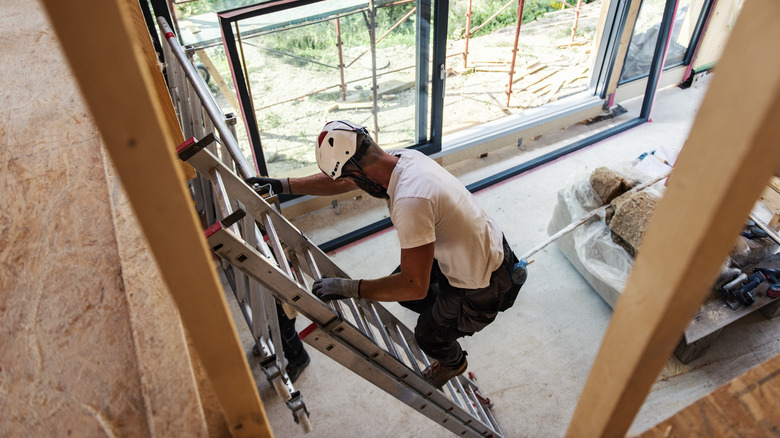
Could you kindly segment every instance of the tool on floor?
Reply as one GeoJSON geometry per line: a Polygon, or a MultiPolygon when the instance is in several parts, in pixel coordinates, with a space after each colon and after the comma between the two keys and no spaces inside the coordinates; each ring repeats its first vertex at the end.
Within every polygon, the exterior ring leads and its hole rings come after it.
{"type": "Polygon", "coordinates": [[[199,142],[189,141],[176,151],[179,156],[212,181],[223,219],[234,216],[238,210],[243,217],[236,222],[218,220],[206,230],[207,242],[215,253],[250,278],[260,284],[277,299],[288,304],[313,323],[299,334],[303,341],[459,436],[476,437],[492,436],[498,438],[506,436],[492,413],[490,400],[481,394],[475,380],[464,375],[458,376],[445,384],[446,390],[437,390],[421,376],[421,371],[432,362],[417,345],[412,331],[377,302],[360,299],[337,300],[326,302],[320,301],[310,291],[311,283],[322,276],[349,278],[333,261],[215,156],[208,148],[216,141],[212,133],[199,142]],[[256,237],[265,233],[267,241],[256,237]]]}
{"type": "MultiPolygon", "coordinates": [[[[519,257],[519,262],[513,265],[512,274],[512,280],[514,284],[523,285],[527,277],[527,267],[534,261],[528,259],[533,255],[540,251],[563,236],[571,232],[578,227],[588,222],[593,218],[606,211],[610,204],[607,204],[591,211],[587,214],[557,232],[519,257]]],[[[625,193],[632,193],[641,191],[659,182],[668,177],[671,172],[668,171],[650,181],[636,186],[625,193]]]]}
{"type": "Polygon", "coordinates": [[[757,239],[764,238],[768,237],[768,233],[763,229],[752,219],[748,219],[743,231],[742,231],[741,235],[749,239],[757,239]]]}
{"type": "Polygon", "coordinates": [[[733,294],[741,303],[747,306],[751,305],[755,302],[755,298],[753,292],[761,283],[767,279],[765,275],[760,272],[756,272],[748,277],[740,288],[734,291],[733,294]]]}
{"type": "Polygon", "coordinates": [[[776,283],[771,285],[770,286],[767,290],[767,296],[771,297],[772,298],[780,298],[780,284],[776,283]]]}

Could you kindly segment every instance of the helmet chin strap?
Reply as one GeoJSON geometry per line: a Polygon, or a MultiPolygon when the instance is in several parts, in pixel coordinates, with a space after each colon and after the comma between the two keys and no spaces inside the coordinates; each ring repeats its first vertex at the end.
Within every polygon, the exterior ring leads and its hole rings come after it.
{"type": "Polygon", "coordinates": [[[380,198],[387,198],[387,193],[385,188],[367,176],[365,172],[356,159],[353,156],[348,162],[357,167],[359,174],[344,175],[348,177],[355,179],[361,189],[373,196],[380,198]]]}

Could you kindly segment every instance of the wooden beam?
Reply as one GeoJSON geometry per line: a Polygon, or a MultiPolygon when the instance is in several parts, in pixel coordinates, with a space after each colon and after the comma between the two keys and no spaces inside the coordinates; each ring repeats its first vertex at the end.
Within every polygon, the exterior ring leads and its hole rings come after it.
{"type": "MultiPolygon", "coordinates": [[[[129,17],[131,20],[131,31],[143,53],[145,64],[149,71],[154,84],[154,91],[157,95],[163,111],[166,123],[172,132],[174,137],[174,141],[179,144],[184,141],[183,134],[164,79],[161,73],[157,56],[151,41],[148,28],[142,14],[134,11],[129,17]]],[[[182,160],[179,165],[183,170],[185,175],[184,179],[192,179],[196,177],[196,173],[193,167],[182,160]]],[[[136,3],[132,0],[125,0],[130,7],[135,8],[136,3]]]]}
{"type": "Polygon", "coordinates": [[[753,0],[745,4],[707,94],[702,103],[688,139],[650,224],[624,291],[616,306],[615,311],[567,432],[568,437],[601,437],[624,436],[662,367],[672,352],[684,329],[707,294],[735,238],[764,186],[780,163],[780,124],[776,122],[780,109],[780,47],[775,42],[780,40],[780,4],[774,0],[753,0]]]}
{"type": "Polygon", "coordinates": [[[271,431],[216,273],[211,253],[207,246],[183,178],[183,173],[174,152],[177,135],[167,121],[162,99],[155,87],[155,73],[147,65],[144,48],[132,24],[140,13],[137,2],[127,0],[78,0],[67,2],[56,0],[42,0],[103,139],[171,293],[179,309],[180,315],[220,402],[231,433],[236,436],[271,437],[271,431]]]}
{"type": "Polygon", "coordinates": [[[196,53],[213,80],[234,111],[235,114],[240,114],[240,110],[237,98],[211,60],[205,49],[198,49],[196,53]]]}
{"type": "MultiPolygon", "coordinates": [[[[630,42],[637,19],[637,18],[642,1],[631,1],[617,51],[617,55],[611,73],[606,91],[607,96],[614,93],[617,88],[619,80],[627,55],[630,42]]],[[[602,15],[604,11],[602,8],[602,15]]]]}
{"type": "Polygon", "coordinates": [[[732,437],[745,436],[766,437],[777,436],[780,427],[780,354],[735,379],[642,434],[640,438],[693,437],[732,437]]]}

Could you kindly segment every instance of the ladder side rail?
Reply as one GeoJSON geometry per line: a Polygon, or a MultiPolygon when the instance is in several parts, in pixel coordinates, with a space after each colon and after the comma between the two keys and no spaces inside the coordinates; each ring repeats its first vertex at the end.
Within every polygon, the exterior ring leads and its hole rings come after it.
{"type": "Polygon", "coordinates": [[[175,71],[177,76],[178,91],[181,104],[181,128],[185,138],[194,137],[194,132],[191,120],[191,108],[189,94],[189,87],[186,78],[185,69],[186,67],[179,62],[175,71]]]}
{"type": "MultiPolygon", "coordinates": [[[[196,93],[190,80],[187,80],[185,73],[184,83],[186,87],[188,102],[188,107],[190,118],[191,127],[192,131],[190,136],[197,138],[202,138],[207,134],[204,130],[203,117],[203,109],[200,98],[196,93]]],[[[185,51],[186,58],[189,65],[193,65],[192,52],[190,51],[185,51]]],[[[215,151],[215,147],[209,144],[209,148],[213,151],[215,151]]],[[[184,73],[184,68],[182,68],[180,72],[184,73]]]]}
{"type": "Polygon", "coordinates": [[[338,318],[335,312],[289,277],[274,263],[261,254],[257,250],[247,246],[244,241],[231,232],[225,229],[219,221],[207,230],[207,240],[212,249],[231,264],[258,282],[282,301],[290,305],[319,326],[326,326],[338,318]]]}
{"type": "Polygon", "coordinates": [[[254,167],[250,166],[241,152],[235,137],[231,132],[224,120],[224,115],[206,86],[202,78],[193,65],[189,63],[183,49],[176,39],[167,22],[164,17],[158,17],[158,23],[161,29],[161,33],[166,36],[166,40],[175,58],[182,67],[187,78],[191,81],[196,92],[200,97],[203,105],[234,160],[238,165],[237,173],[243,178],[257,176],[254,167]]]}
{"type": "MultiPolygon", "coordinates": [[[[327,255],[314,245],[293,225],[272,206],[267,203],[255,192],[208,151],[199,151],[186,161],[199,171],[205,172],[214,167],[219,168],[219,173],[224,176],[223,181],[227,191],[244,204],[248,214],[260,218],[262,214],[266,214],[274,219],[275,235],[293,251],[299,254],[304,254],[309,262],[301,265],[309,276],[315,279],[325,276],[338,276],[344,278],[350,278],[347,274],[339,268],[335,264],[327,255]]],[[[375,305],[383,321],[391,321],[403,327],[408,341],[413,343],[413,333],[407,328],[393,315],[381,306],[375,305]]],[[[343,311],[339,311],[340,316],[343,317],[343,311]]]]}
{"type": "MultiPolygon", "coordinates": [[[[467,384],[465,388],[466,393],[469,397],[475,407],[476,407],[479,414],[483,421],[489,424],[491,424],[483,406],[479,401],[472,387],[467,384]]],[[[460,387],[462,387],[460,380],[456,379],[460,387]]]]}
{"type": "MultiPolygon", "coordinates": [[[[247,299],[248,291],[247,277],[244,273],[236,269],[233,269],[233,277],[234,279],[233,290],[236,300],[253,337],[253,339],[256,343],[258,339],[257,333],[251,330],[256,324],[262,324],[267,323],[264,312],[253,311],[248,305],[247,299]]],[[[222,219],[228,216],[233,212],[229,198],[225,190],[222,177],[216,169],[212,169],[208,174],[215,189],[213,191],[217,207],[222,219]]],[[[230,229],[237,235],[239,235],[239,223],[231,225],[230,229]]],[[[245,216],[241,222],[245,223],[249,222],[245,216]]]]}
{"type": "MultiPolygon", "coordinates": [[[[349,347],[350,351],[356,352],[359,362],[385,371],[415,391],[426,396],[430,403],[443,407],[451,413],[452,417],[464,422],[469,421],[481,424],[481,419],[462,409],[459,404],[451,400],[443,393],[435,389],[409,367],[372,341],[348,321],[336,317],[330,309],[286,275],[280,268],[271,264],[256,251],[250,248],[232,233],[217,223],[209,229],[208,242],[220,256],[231,262],[236,267],[265,285],[279,299],[286,302],[314,322],[318,328],[323,329],[329,333],[331,338],[339,340],[336,344],[349,347]],[[330,321],[326,321],[323,315],[330,316],[330,321]]],[[[494,433],[491,426],[483,424],[484,430],[494,433]]],[[[341,360],[334,354],[328,355],[336,360],[341,360]]]]}
{"type": "MultiPolygon", "coordinates": [[[[247,203],[245,203],[247,210],[251,211],[253,208],[270,215],[278,215],[278,212],[265,202],[250,188],[236,177],[233,174],[233,177],[224,179],[226,187],[232,184],[236,189],[235,191],[240,193],[243,192],[245,196],[241,198],[247,203]]],[[[397,358],[392,356],[392,353],[380,349],[385,355],[380,354],[376,361],[382,366],[387,369],[391,369],[395,368],[393,371],[398,373],[400,377],[405,372],[401,369],[397,369],[399,365],[410,372],[410,374],[414,374],[409,367],[397,358]],[[385,358],[381,356],[388,356],[385,358]],[[378,360],[381,359],[383,363],[378,360]]],[[[379,347],[374,343],[364,334],[357,330],[354,326],[350,325],[352,329],[347,331],[349,338],[348,340],[344,335],[340,336],[353,346],[357,343],[364,342],[375,349],[379,347]]],[[[187,161],[191,163],[191,164],[200,161],[215,163],[222,165],[207,151],[200,151],[187,161]]],[[[281,223],[289,225],[288,233],[291,229],[305,243],[305,247],[310,250],[312,254],[316,254],[316,251],[311,250],[312,246],[303,235],[299,232],[280,215],[281,223]]],[[[434,390],[432,395],[432,399],[440,398],[441,400],[436,403],[454,406],[460,409],[458,404],[449,399],[441,393],[434,390]]],[[[321,307],[327,309],[321,302],[310,295],[307,290],[302,290],[303,293],[296,296],[298,300],[304,297],[309,297],[321,307]]],[[[281,274],[284,278],[281,282],[280,287],[287,281],[287,286],[291,282],[300,288],[294,280],[277,268],[277,273],[281,274]]],[[[423,387],[421,391],[432,388],[420,377],[419,377],[423,387]]],[[[262,283],[269,276],[260,274],[256,279],[262,283]],[[258,278],[262,276],[264,278],[258,278]]],[[[280,289],[271,285],[269,288],[273,291],[279,291],[280,289]]],[[[309,316],[310,311],[298,309],[300,311],[308,316],[309,316]]],[[[474,417],[464,412],[464,413],[467,418],[475,419],[474,417]]],[[[323,254],[324,258],[333,265],[332,261],[323,254]]],[[[309,318],[321,325],[323,321],[317,321],[313,318],[309,318]]],[[[383,308],[377,304],[374,308],[383,308]]],[[[198,168],[198,164],[193,164],[196,169],[198,168]]],[[[269,270],[268,273],[271,274],[274,270],[269,270]]],[[[386,315],[391,315],[388,311],[386,315]]],[[[257,254],[257,258],[259,259],[259,254],[257,254]]],[[[200,165],[204,165],[204,163],[200,163],[200,165]]],[[[296,307],[294,303],[292,307],[296,307]]],[[[328,313],[332,316],[332,312],[328,313]]],[[[391,320],[395,320],[394,316],[391,320]]],[[[224,169],[229,172],[227,168],[224,169]]],[[[240,266],[239,269],[243,269],[240,266]]]]}
{"type": "Polygon", "coordinates": [[[167,77],[167,86],[180,126],[182,125],[182,117],[181,113],[182,109],[182,104],[179,89],[179,75],[178,70],[180,68],[169,45],[165,44],[162,45],[167,77]]]}
{"type": "MultiPolygon", "coordinates": [[[[265,292],[261,290],[261,286],[239,270],[236,270],[247,278],[248,283],[247,298],[247,302],[253,316],[250,329],[256,341],[259,337],[266,337],[270,336],[267,321],[267,314],[262,296],[265,292]]],[[[257,248],[257,237],[255,220],[247,214],[242,220],[243,227],[245,231],[244,238],[247,244],[252,248],[257,248]]]]}
{"type": "MultiPolygon", "coordinates": [[[[249,279],[249,301],[253,314],[267,315],[265,311],[265,303],[262,297],[267,293],[259,283],[248,277],[249,279]]],[[[267,317],[265,318],[253,318],[250,329],[255,337],[256,341],[259,337],[267,338],[271,335],[266,321],[267,317]]]]}
{"type": "Polygon", "coordinates": [[[353,357],[362,355],[359,351],[354,350],[348,345],[341,343],[334,337],[332,332],[317,327],[302,339],[309,345],[338,362],[345,367],[369,381],[378,387],[457,435],[465,437],[504,436],[497,435],[495,430],[479,421],[479,419],[469,415],[459,418],[454,414],[464,411],[459,407],[449,404],[441,404],[434,402],[431,398],[440,391],[432,389],[433,395],[410,387],[407,381],[400,379],[392,373],[371,361],[353,361],[353,357]]]}
{"type": "MultiPolygon", "coordinates": [[[[182,90],[183,86],[181,82],[182,78],[181,72],[182,68],[175,56],[169,44],[162,45],[168,81],[167,85],[169,92],[183,135],[187,138],[185,129],[186,123],[187,102],[185,94],[182,90]]],[[[207,183],[202,176],[198,175],[195,180],[190,183],[195,199],[197,210],[205,215],[208,223],[213,223],[214,219],[212,204],[208,201],[211,195],[207,183]]]]}
{"type": "MultiPolygon", "coordinates": [[[[285,370],[285,363],[281,338],[280,328],[278,318],[276,303],[274,296],[268,291],[263,291],[260,298],[264,301],[265,314],[264,314],[270,334],[270,338],[272,341],[273,351],[276,356],[276,362],[280,369],[281,370],[285,370]]],[[[287,373],[283,371],[285,375],[287,373]]]]}
{"type": "MultiPolygon", "coordinates": [[[[263,337],[271,351],[262,362],[263,368],[273,372],[267,374],[268,379],[275,387],[281,398],[288,400],[290,396],[290,389],[284,369],[285,364],[282,352],[281,336],[275,299],[272,294],[260,292],[259,306],[253,309],[249,306],[246,299],[247,287],[245,274],[234,269],[235,287],[234,292],[240,309],[249,328],[256,345],[262,345],[263,337]],[[252,328],[259,326],[265,328],[259,333],[253,332],[252,328]]],[[[209,171],[209,176],[215,189],[214,193],[222,218],[229,216],[233,211],[230,200],[225,189],[222,176],[216,167],[209,171]]],[[[239,232],[239,222],[228,227],[237,236],[242,236],[239,232]]],[[[245,215],[242,221],[254,227],[254,219],[247,220],[245,215]]],[[[251,235],[253,230],[249,230],[251,235]]]]}

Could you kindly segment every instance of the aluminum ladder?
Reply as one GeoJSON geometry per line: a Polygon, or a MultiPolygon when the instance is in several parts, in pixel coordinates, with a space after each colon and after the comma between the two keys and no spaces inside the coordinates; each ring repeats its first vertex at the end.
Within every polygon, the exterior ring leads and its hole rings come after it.
{"type": "Polygon", "coordinates": [[[456,377],[446,383],[446,391],[435,389],[421,375],[421,370],[430,365],[430,360],[417,345],[412,331],[378,303],[369,300],[357,299],[323,302],[310,293],[310,283],[323,276],[348,278],[347,274],[241,178],[219,160],[208,148],[216,139],[211,133],[199,141],[189,140],[176,149],[179,157],[211,180],[223,216],[205,231],[208,244],[216,254],[262,286],[279,300],[291,306],[313,322],[299,334],[306,343],[459,436],[474,437],[505,437],[504,433],[493,414],[491,401],[481,394],[472,375],[456,377]]]}
{"type": "MultiPolygon", "coordinates": [[[[166,41],[162,46],[168,74],[168,86],[185,137],[198,136],[198,137],[219,135],[220,147],[216,148],[216,142],[208,147],[215,156],[219,155],[223,165],[245,177],[254,176],[254,169],[243,156],[236,141],[234,128],[236,120],[232,114],[226,116],[216,103],[203,79],[192,64],[192,50],[181,47],[164,18],[158,17],[158,23],[166,41]]],[[[266,378],[292,412],[294,420],[300,425],[306,434],[311,430],[308,413],[301,392],[295,389],[286,373],[275,298],[254,281],[222,260],[221,265],[254,341],[253,351],[266,378]]],[[[206,223],[213,223],[218,210],[223,208],[220,204],[219,193],[212,190],[207,174],[203,173],[190,183],[196,205],[206,223]]]]}

